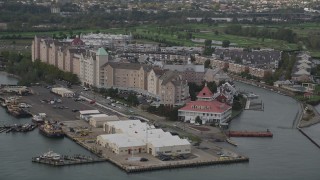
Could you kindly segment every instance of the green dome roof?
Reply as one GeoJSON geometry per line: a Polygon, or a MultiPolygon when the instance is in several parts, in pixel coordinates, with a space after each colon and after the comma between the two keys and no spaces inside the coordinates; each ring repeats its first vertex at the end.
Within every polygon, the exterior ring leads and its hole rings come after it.
{"type": "Polygon", "coordinates": [[[107,56],[108,55],[107,51],[103,48],[99,48],[96,54],[98,56],[107,56]]]}

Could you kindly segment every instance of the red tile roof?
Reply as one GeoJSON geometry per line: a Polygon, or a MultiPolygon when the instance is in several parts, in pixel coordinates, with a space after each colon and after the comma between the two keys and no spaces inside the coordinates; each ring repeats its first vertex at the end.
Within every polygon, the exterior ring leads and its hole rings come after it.
{"type": "Polygon", "coordinates": [[[203,89],[198,93],[197,98],[210,98],[214,95],[213,94],[207,86],[205,85],[203,89]]]}
{"type": "Polygon", "coordinates": [[[221,113],[225,111],[226,111],[232,107],[224,103],[222,103],[216,100],[212,100],[214,101],[193,101],[189,102],[183,107],[178,110],[181,111],[194,111],[208,113],[206,112],[221,113]]]}
{"type": "Polygon", "coordinates": [[[80,38],[76,37],[71,43],[73,45],[84,45],[84,43],[80,38]]]}

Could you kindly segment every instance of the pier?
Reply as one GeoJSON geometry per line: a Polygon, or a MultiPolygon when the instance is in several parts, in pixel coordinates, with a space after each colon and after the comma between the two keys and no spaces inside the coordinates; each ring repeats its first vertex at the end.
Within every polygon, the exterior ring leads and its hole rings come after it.
{"type": "Polygon", "coordinates": [[[6,125],[0,126],[0,133],[2,133],[7,132],[5,133],[14,132],[27,132],[32,131],[38,126],[35,124],[16,124],[12,125],[6,125]]]}
{"type": "Polygon", "coordinates": [[[268,130],[266,131],[228,131],[227,134],[229,137],[273,137],[273,134],[268,130]]]}
{"type": "Polygon", "coordinates": [[[99,157],[103,158],[107,161],[115,165],[121,169],[128,173],[142,172],[147,171],[160,170],[178,168],[195,167],[212,165],[225,164],[240,163],[244,163],[249,162],[249,158],[244,156],[238,155],[227,157],[214,156],[205,152],[206,151],[192,147],[192,155],[196,156],[193,158],[180,160],[176,160],[162,161],[156,157],[146,153],[142,153],[136,154],[134,158],[145,158],[149,160],[146,162],[141,162],[140,160],[136,161],[130,161],[131,155],[118,155],[105,148],[99,146],[95,143],[89,142],[86,138],[76,137],[73,134],[66,130],[65,132],[66,136],[79,145],[93,153],[99,157]]]}
{"type": "Polygon", "coordinates": [[[310,142],[314,144],[314,145],[320,149],[320,145],[315,141],[308,135],[300,128],[298,128],[299,131],[306,137],[307,137],[308,140],[310,140],[310,142]]]}

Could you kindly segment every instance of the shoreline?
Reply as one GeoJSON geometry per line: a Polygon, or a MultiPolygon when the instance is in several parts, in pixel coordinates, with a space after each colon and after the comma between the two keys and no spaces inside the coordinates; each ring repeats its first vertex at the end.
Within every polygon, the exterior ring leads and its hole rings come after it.
{"type": "MultiPolygon", "coordinates": [[[[277,92],[274,90],[273,90],[274,88],[279,89],[281,88],[276,87],[272,88],[267,85],[261,86],[263,85],[259,86],[256,84],[262,84],[258,82],[254,82],[250,80],[243,80],[243,78],[240,79],[238,76],[236,80],[232,74],[231,77],[235,79],[233,79],[233,80],[239,82],[249,85],[259,88],[265,89],[280,95],[286,96],[290,97],[295,100],[300,104],[300,111],[303,111],[302,102],[293,97],[290,93],[286,94],[277,92]]],[[[302,114],[298,121],[295,119],[293,123],[293,124],[297,124],[296,127],[296,128],[301,127],[299,128],[309,127],[318,123],[320,123],[320,119],[316,121],[316,120],[311,121],[313,122],[307,123],[305,125],[301,125],[302,121],[302,119],[303,115],[302,114]],[[295,122],[296,121],[298,122],[295,122]]],[[[287,91],[282,89],[283,92],[287,92],[287,91]]],[[[314,109],[313,107],[314,111],[317,111],[314,109]]],[[[318,114],[320,113],[316,112],[314,113],[318,113],[318,114]]],[[[314,107],[313,105],[310,106],[314,107]]]]}
{"type": "MultiPolygon", "coordinates": [[[[292,95],[288,94],[282,94],[275,91],[267,88],[264,85],[263,89],[265,89],[278,94],[282,95],[287,96],[295,100],[296,100],[297,103],[299,103],[299,110],[297,113],[296,117],[293,122],[293,126],[291,127],[295,128],[312,143],[317,147],[320,148],[320,145],[318,144],[310,137],[303,131],[303,128],[307,128],[317,124],[320,123],[320,113],[311,105],[309,106],[312,106],[314,113],[316,113],[315,117],[314,117],[310,120],[307,122],[303,121],[303,113],[304,115],[303,103],[300,101],[292,97],[292,95]],[[298,116],[300,117],[297,117],[298,116]]],[[[238,82],[239,82],[256,87],[261,88],[263,88],[261,86],[257,86],[256,83],[258,82],[252,82],[249,80],[245,80],[247,81],[232,79],[234,80],[238,82]]],[[[231,77],[233,78],[232,75],[231,77]]]]}
{"type": "Polygon", "coordinates": [[[10,77],[16,78],[17,80],[21,80],[21,77],[17,75],[9,73],[5,71],[0,71],[0,74],[3,75],[10,77]]]}

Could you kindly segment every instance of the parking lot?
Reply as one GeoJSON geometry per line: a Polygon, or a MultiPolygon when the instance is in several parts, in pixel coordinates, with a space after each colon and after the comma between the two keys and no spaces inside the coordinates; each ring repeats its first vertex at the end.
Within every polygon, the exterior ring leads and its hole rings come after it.
{"type": "Polygon", "coordinates": [[[104,109],[96,107],[94,104],[91,104],[87,101],[75,101],[75,98],[70,98],[62,97],[58,95],[51,93],[50,90],[42,86],[35,86],[31,88],[33,89],[34,95],[21,97],[23,98],[20,100],[33,106],[29,109],[32,114],[45,113],[47,114],[48,120],[66,121],[79,119],[79,111],[84,110],[89,110],[98,109],[102,112],[108,114],[114,114],[114,112],[104,109]]]}

